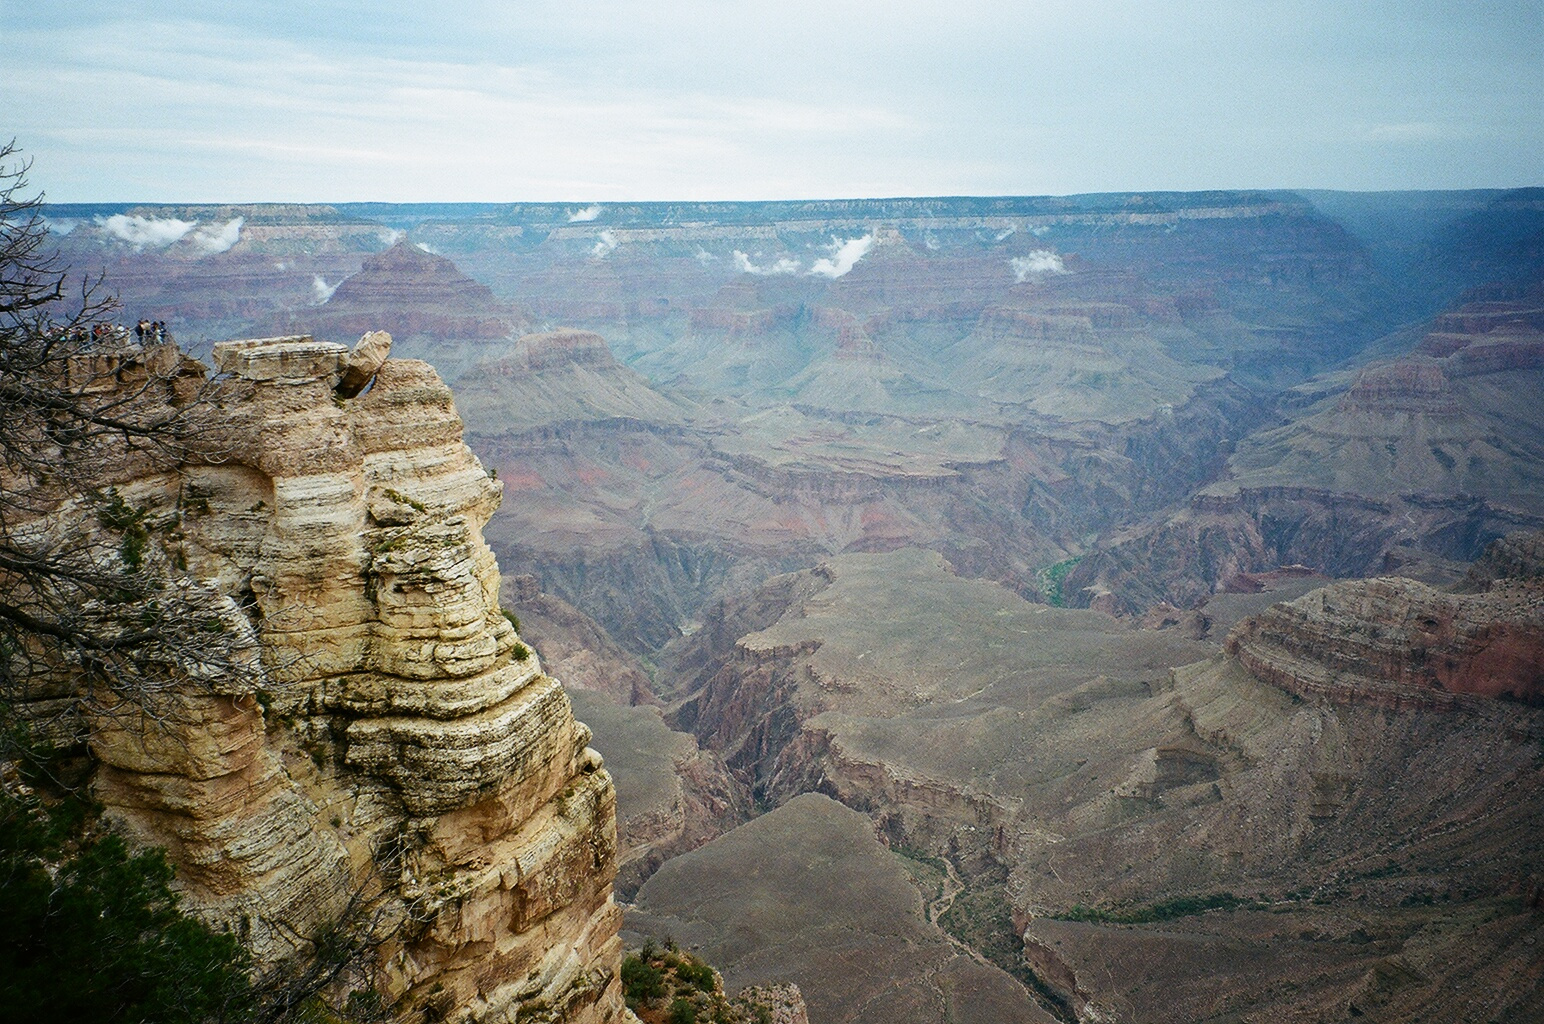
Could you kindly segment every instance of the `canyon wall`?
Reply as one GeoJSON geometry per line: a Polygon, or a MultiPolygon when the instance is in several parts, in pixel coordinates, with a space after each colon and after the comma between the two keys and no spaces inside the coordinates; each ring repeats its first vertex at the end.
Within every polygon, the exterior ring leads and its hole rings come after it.
{"type": "Polygon", "coordinates": [[[1304,698],[1322,696],[1338,702],[1363,702],[1393,708],[1417,705],[1446,709],[1479,697],[1499,698],[1531,704],[1544,703],[1544,586],[1539,579],[1505,579],[1481,594],[1448,594],[1416,581],[1392,577],[1336,584],[1280,605],[1240,625],[1229,637],[1225,649],[1256,677],[1304,698]]]}
{"type": "Polygon", "coordinates": [[[1195,491],[1186,505],[1158,519],[1106,532],[1065,580],[1069,601],[1123,614],[1139,614],[1161,600],[1190,608],[1243,575],[1299,564],[1338,578],[1397,572],[1419,575],[1413,561],[1467,563],[1505,534],[1544,528],[1540,405],[1534,398],[1544,377],[1544,335],[1537,287],[1516,300],[1468,302],[1439,317],[1417,345],[1399,358],[1319,378],[1282,393],[1276,404],[1280,420],[1242,438],[1218,478],[1195,491]]]}

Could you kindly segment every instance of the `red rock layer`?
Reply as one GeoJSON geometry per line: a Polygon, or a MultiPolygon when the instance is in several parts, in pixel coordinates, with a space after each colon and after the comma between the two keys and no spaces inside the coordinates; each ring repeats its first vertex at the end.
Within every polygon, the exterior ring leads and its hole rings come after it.
{"type": "Polygon", "coordinates": [[[1503,579],[1481,594],[1449,594],[1409,579],[1387,578],[1337,584],[1276,607],[1236,628],[1226,642],[1227,651],[1255,676],[1303,698],[1323,697],[1337,703],[1370,703],[1395,709],[1416,706],[1453,708],[1474,697],[1511,699],[1533,704],[1544,703],[1544,579],[1503,579]]]}
{"type": "Polygon", "coordinates": [[[1435,363],[1411,360],[1402,360],[1367,368],[1361,372],[1341,402],[1341,409],[1383,413],[1409,412],[1433,415],[1458,415],[1459,408],[1442,368],[1435,363]]]}

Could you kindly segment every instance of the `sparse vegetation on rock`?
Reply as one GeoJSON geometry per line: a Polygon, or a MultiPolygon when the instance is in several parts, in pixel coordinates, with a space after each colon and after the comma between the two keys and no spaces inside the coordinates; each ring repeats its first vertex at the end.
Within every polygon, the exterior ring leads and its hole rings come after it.
{"type": "Polygon", "coordinates": [[[752,987],[731,998],[727,996],[717,971],[699,957],[680,949],[668,938],[663,945],[650,939],[637,952],[629,952],[622,961],[622,981],[628,1007],[646,1024],[809,1024],[798,988],[790,986],[752,987]]]}
{"type": "Polygon", "coordinates": [[[114,484],[171,467],[201,452],[201,420],[210,411],[201,368],[168,344],[137,345],[112,319],[117,307],[100,282],[75,278],[53,248],[42,216],[41,198],[29,192],[28,163],[12,142],[0,147],[0,719],[12,725],[24,704],[34,724],[46,717],[55,739],[79,731],[79,714],[127,706],[150,716],[165,716],[172,677],[239,677],[250,669],[251,643],[246,633],[205,631],[198,625],[225,615],[225,598],[186,574],[177,516],[156,514],[126,497],[114,484]]]}

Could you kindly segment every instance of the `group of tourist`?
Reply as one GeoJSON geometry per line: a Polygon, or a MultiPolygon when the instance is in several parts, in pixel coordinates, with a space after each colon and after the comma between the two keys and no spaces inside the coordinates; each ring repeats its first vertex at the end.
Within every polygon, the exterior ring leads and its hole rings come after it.
{"type": "MultiPolygon", "coordinates": [[[[74,342],[90,342],[94,348],[112,348],[130,345],[130,331],[121,324],[103,321],[50,326],[44,332],[50,339],[64,339],[74,342]]],[[[134,340],[141,345],[170,341],[171,337],[164,322],[141,319],[133,329],[134,340]]]]}
{"type": "Polygon", "coordinates": [[[166,337],[166,329],[164,321],[149,321],[141,318],[134,329],[137,340],[141,343],[165,341],[166,337]]]}

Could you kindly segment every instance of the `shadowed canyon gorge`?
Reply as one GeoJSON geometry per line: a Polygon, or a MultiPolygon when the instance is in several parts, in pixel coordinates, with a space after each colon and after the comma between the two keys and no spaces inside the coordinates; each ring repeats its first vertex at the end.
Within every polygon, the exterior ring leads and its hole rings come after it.
{"type": "Polygon", "coordinates": [[[186,735],[149,741],[88,721],[97,797],[132,836],[168,848],[190,906],[278,958],[281,925],[335,913],[361,885],[383,886],[407,930],[381,950],[392,1000],[426,1020],[625,1020],[621,943],[676,942],[719,968],[725,988],[797,985],[812,1022],[1508,1021],[1544,1018],[1544,189],[1423,193],[1235,192],[762,203],[52,206],[45,211],[64,258],[113,282],[127,315],[166,321],[192,375],[220,385],[222,458],[103,482],[176,529],[187,567],[250,629],[270,682],[191,705],[186,735]]]}

